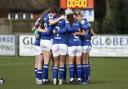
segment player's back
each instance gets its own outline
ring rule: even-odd
[[[53,34],[53,40],[54,38],[53,43],[60,43],[67,44],[67,31],[65,27],[66,23],[65,19],[63,19],[58,22],[53,26],[53,30],[56,30],[57,34]],[[57,16],[55,19],[60,17],[61,16]]]
[[[89,40],[91,39],[92,34],[90,30],[91,30],[91,24],[85,19],[84,18],[81,22],[81,27],[84,31],[85,29],[85,32],[84,39]]]
[[[50,24],[49,25],[49,20],[53,18],[49,13],[48,13],[44,15],[44,27],[47,28],[48,28]]]
[[[85,30],[85,35],[81,37],[82,39],[82,45],[91,45],[91,41],[90,43],[92,34],[91,31],[91,24],[85,19],[84,18],[81,22],[81,29],[84,30]]]
[[[80,46],[81,44],[81,37],[77,35],[74,35],[75,32],[79,32],[80,28],[80,23],[78,21],[74,21],[72,25],[68,23],[67,22],[66,27],[68,30],[68,46]]]
[[[49,23],[49,19],[51,19],[53,17],[48,13],[44,15],[43,20],[44,18],[44,24],[43,22],[44,26],[44,30],[46,30],[46,32],[42,32],[41,37],[42,39],[51,40],[52,36],[51,28]]]

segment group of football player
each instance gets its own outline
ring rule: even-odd
[[[39,17],[35,23],[34,28],[33,26],[32,30],[35,35],[36,39],[34,44],[35,52],[35,73],[36,83],[39,85],[44,84],[48,84],[49,80],[48,76],[49,74],[49,62],[51,65],[50,61],[52,60],[52,69],[53,83],[54,85],[58,84],[60,85],[65,83],[66,82],[73,84],[75,83],[82,84],[87,84],[90,80],[90,68],[89,57],[89,53],[91,49],[91,37],[96,34],[92,31],[91,24],[86,20],[88,19],[84,18],[80,9],[75,10],[71,9],[66,9],[58,8],[55,6],[51,6],[48,11]],[[69,74],[69,80],[66,79],[66,75]],[[67,64],[68,66],[68,67],[66,66]],[[67,71],[68,68],[68,73]]]

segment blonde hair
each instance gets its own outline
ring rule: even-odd
[[[78,9],[74,11],[75,16],[76,15],[79,15],[83,17],[82,11]]]
[[[66,15],[73,14],[73,13],[72,9],[69,8],[65,10],[65,13]]]

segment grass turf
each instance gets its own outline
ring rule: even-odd
[[[71,88],[78,89],[128,89],[128,58],[90,58],[91,60],[91,80],[90,84],[86,85],[43,85],[39,86],[35,84],[34,75],[34,70],[33,72],[34,66],[34,57],[0,57],[0,78],[4,78],[5,82],[5,84],[4,85],[0,85],[0,89],[73,89]],[[50,67],[50,72],[49,77],[50,75],[50,80],[52,80],[52,76],[51,69]]]

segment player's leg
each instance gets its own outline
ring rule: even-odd
[[[60,57],[60,61],[59,65],[60,63],[59,72],[59,83],[60,85],[63,84],[64,74],[65,68],[64,70],[64,65],[65,55],[61,55]]]
[[[51,52],[49,51],[44,51],[43,54],[44,60],[43,73],[43,80],[44,84],[46,82],[48,82],[48,75],[49,63],[51,55]]]
[[[83,46],[83,52],[82,57],[83,71],[83,79],[82,80],[83,84],[85,84],[89,81],[87,80],[90,80],[90,70],[89,57],[89,51],[91,50],[91,46]]]
[[[43,73],[43,83],[47,83],[48,81],[48,72],[49,66],[49,62],[51,58],[51,50],[50,52],[52,44],[50,40],[41,40],[41,46],[43,49],[43,56],[44,60]]]
[[[66,83],[67,81],[66,77],[67,75],[67,68],[66,64],[67,56],[65,56],[64,63],[64,73],[63,82]]]
[[[87,73],[87,64],[86,63],[87,57],[86,53],[82,53],[82,84],[86,84],[87,80],[86,81]]]
[[[53,84],[56,85],[58,81],[58,76],[59,68],[58,70],[59,61],[59,57],[57,56],[58,57],[54,57],[54,61],[53,74]]]
[[[69,54],[68,58],[68,62],[69,66],[68,65],[69,69],[69,74],[70,80],[69,81],[70,83],[74,83],[75,79],[75,73],[74,75],[75,72],[74,67],[74,63],[75,53],[76,47],[74,46],[70,47],[68,47],[68,56]]]
[[[89,83],[90,79],[90,67],[89,56],[89,52],[90,52],[92,47],[90,46],[88,46],[88,49],[86,55],[87,55],[87,59],[86,63],[88,63],[87,68],[87,77],[86,78]]]
[[[64,77],[67,77],[63,74],[65,74],[65,60],[67,52],[67,45],[63,44],[59,44],[59,53],[60,57],[60,61],[59,65],[60,63],[59,74],[59,83],[60,85],[63,84]]]
[[[35,55],[36,61],[35,67],[37,68],[36,77],[37,77],[36,82],[38,84],[42,84],[42,79],[43,79],[42,75],[43,71],[42,68],[43,62],[43,58],[41,54],[42,52],[42,50],[40,46],[35,46],[36,51]]]
[[[82,47],[81,46],[77,46],[76,57],[76,72],[78,83],[82,82],[81,81],[82,71],[81,59],[82,53]]]
[[[43,75],[42,77],[43,71],[42,67],[43,63],[43,60],[42,55],[37,55],[38,60],[37,63],[38,63],[37,68],[37,75],[38,77],[37,84],[42,84]]]
[[[84,64],[88,64],[89,62],[89,53],[91,49],[91,47],[89,46],[83,46],[82,51],[82,63]]]
[[[59,69],[58,71],[59,59],[59,51],[58,44],[54,44],[52,50],[53,55],[54,59],[53,73],[53,84],[56,85],[58,81],[58,73]]]

